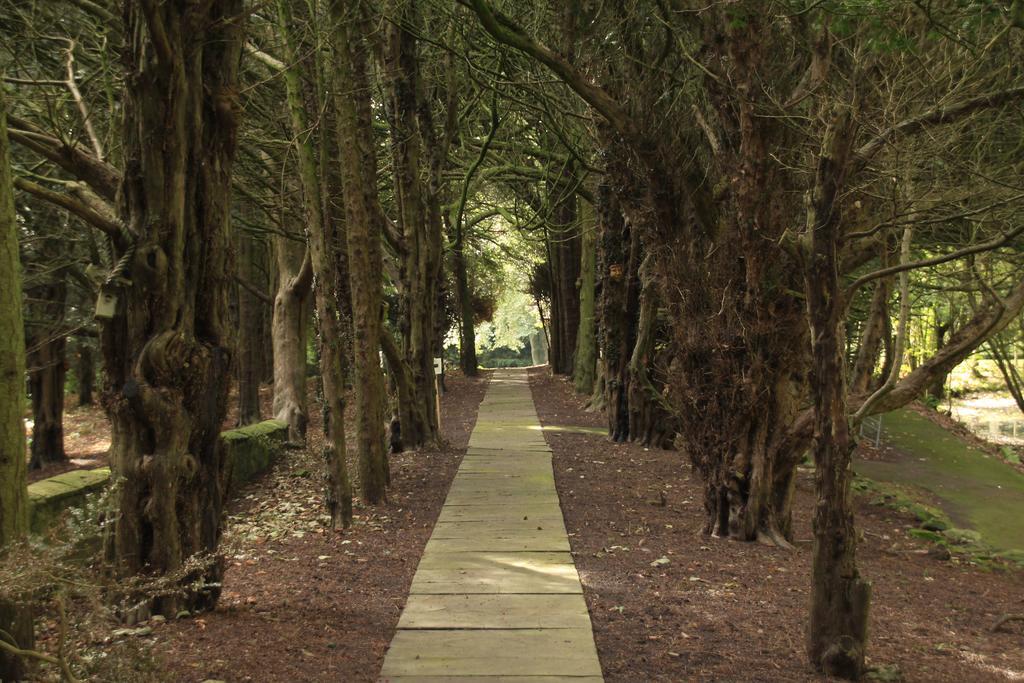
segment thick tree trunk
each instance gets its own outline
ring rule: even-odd
[[[296,444],[304,444],[308,422],[308,403],[306,387],[306,357],[308,326],[308,299],[311,292],[313,269],[309,251],[297,251],[297,245],[286,237],[276,236],[274,242],[277,263],[278,287],[274,300],[271,328],[274,386],[272,407],[275,418],[289,424],[289,441]]]
[[[95,373],[94,353],[91,344],[80,339],[78,343],[78,352],[76,374],[78,389],[78,406],[84,406],[93,405],[94,401]]]
[[[596,312],[596,275],[597,229],[593,208],[585,204],[584,219],[581,226],[581,254],[579,308],[579,327],[575,352],[573,373],[575,390],[579,393],[590,394],[593,390],[596,369],[597,351],[595,318]]]
[[[629,361],[636,342],[636,325],[639,314],[640,290],[639,272],[641,245],[639,235],[625,222],[618,202],[607,185],[603,184],[599,187],[599,215],[601,228],[600,263],[602,281],[600,309],[600,340],[605,378],[605,402],[609,424],[609,433],[613,440],[620,442],[629,440],[628,381]]]
[[[676,422],[662,393],[653,381],[652,371],[655,367],[655,343],[657,335],[657,315],[658,311],[656,285],[652,278],[648,258],[640,267],[641,290],[634,345],[627,370],[627,390],[629,438],[646,446],[670,448],[676,432]]]
[[[623,219],[620,206],[607,187],[603,185],[598,189],[598,204],[600,212],[600,250],[601,290],[599,338],[602,349],[603,402],[609,418],[609,433],[615,441],[637,441],[649,446],[670,447],[676,431],[676,420],[667,410],[666,401],[652,373],[655,365],[655,349],[658,332],[658,297],[649,258],[645,259],[639,232]]]
[[[123,268],[117,315],[102,326],[101,338],[106,374],[103,402],[112,423],[111,468],[122,482],[115,492],[118,512],[106,546],[118,575],[153,574],[170,578],[181,590],[158,596],[138,610],[174,616],[182,609],[199,610],[213,607],[221,591],[222,564],[215,554],[220,540],[229,472],[219,438],[231,376],[233,337],[227,314],[231,280],[230,181],[237,129],[237,74],[244,37],[242,0],[213,3],[146,3],[126,0],[124,13],[128,43],[125,49],[124,146],[125,170],[121,193],[121,217],[129,232],[116,241]]]
[[[24,421],[24,381],[26,370],[24,322],[22,312],[21,274],[6,124],[6,103],[4,88],[0,86],[0,291],[5,293],[0,299],[0,549],[23,538],[28,528]],[[21,648],[34,647],[33,621],[30,612],[5,596],[0,596],[0,629],[12,636],[15,645]],[[0,681],[18,681],[25,677],[25,661],[0,650]]]
[[[339,242],[343,237],[339,228],[340,219],[332,209],[332,202],[339,193],[329,182],[338,176],[326,167],[337,162],[336,143],[330,140],[331,127],[327,125],[319,138],[319,161],[314,142],[309,133],[308,103],[303,91],[303,78],[316,84],[315,93],[323,92],[320,63],[311,63],[299,55],[312,51],[301,50],[295,35],[290,1],[278,0],[279,29],[282,34],[286,64],[285,77],[292,130],[297,154],[300,180],[303,190],[309,248],[315,277],[315,308],[319,325],[319,347],[326,441],[323,454],[327,472],[326,505],[331,515],[333,528],[338,529],[350,526],[352,514],[351,489],[347,469],[344,418],[348,328],[347,306],[339,304],[339,297],[345,290],[337,290],[347,260],[338,258]],[[332,121],[330,114],[313,95],[313,106],[328,122]]]
[[[807,221],[805,283],[812,350],[810,384],[814,418],[813,450],[816,468],[815,483],[817,501],[813,520],[814,536],[811,609],[807,643],[811,664],[826,675],[858,680],[864,669],[870,591],[870,584],[859,577],[856,561],[856,537],[850,486],[852,478],[851,456],[856,444],[848,416],[843,347],[845,304],[839,283],[837,246],[839,239],[840,210],[836,200],[843,187],[843,170],[853,136],[847,113],[826,135]]]
[[[389,474],[384,435],[384,414],[385,390],[379,357],[382,329],[381,293],[383,213],[377,199],[377,166],[367,70],[369,21],[365,14],[366,8],[360,0],[333,3],[331,7],[334,25],[334,57],[337,66],[335,88],[347,228],[347,240],[354,334],[353,357],[360,477],[363,500],[372,504],[385,501]]]
[[[416,114],[431,107],[420,92],[416,40],[410,28],[419,24],[414,4],[405,0],[396,9],[400,20],[388,25],[385,67],[388,74],[388,110],[391,133],[392,161],[402,237],[400,260],[400,320],[402,362],[408,369],[395,368],[398,375],[409,375],[412,384],[406,389],[411,406],[399,406],[402,440],[406,447],[415,448],[437,437],[435,394],[433,373],[435,310],[441,278],[441,227],[437,193],[439,188],[424,186],[423,142],[435,142],[430,117]]]

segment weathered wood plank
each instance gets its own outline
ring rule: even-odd
[[[399,630],[393,640],[381,674],[382,678],[406,675],[463,676],[552,676],[600,676],[601,672],[590,627],[583,629],[493,630]]]

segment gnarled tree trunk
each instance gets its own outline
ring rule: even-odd
[[[284,73],[301,185],[303,192],[309,248],[315,278],[315,307],[319,329],[321,376],[324,401],[324,425],[326,440],[323,454],[327,472],[326,505],[331,515],[333,528],[339,529],[350,525],[352,515],[351,491],[347,469],[344,418],[347,347],[349,325],[348,308],[338,297],[346,291],[337,289],[346,261],[337,255],[343,231],[339,229],[340,219],[332,209],[332,202],[339,194],[329,181],[337,179],[337,173],[327,167],[337,161],[336,144],[330,137],[331,130],[329,124],[315,140],[310,134],[308,110],[311,106],[330,123],[332,111],[320,105],[319,93],[323,91],[321,65],[300,55],[319,52],[307,45],[302,49],[295,33],[290,1],[278,0],[279,30],[283,37],[284,54],[287,65]],[[303,79],[317,84],[310,104],[303,90]]]
[[[124,130],[124,171],[120,211],[128,232],[117,243],[124,281],[116,316],[103,325],[101,337],[106,373],[103,402],[112,423],[111,465],[116,481],[117,513],[106,549],[118,575],[152,574],[170,577],[181,591],[154,597],[150,608],[163,615],[212,607],[219,596],[222,565],[215,555],[220,539],[229,471],[219,439],[231,375],[233,337],[227,313],[231,279],[230,180],[237,130],[237,71],[244,41],[242,0],[203,4],[172,0],[158,4],[126,0]]]
[[[313,271],[309,250],[301,251],[296,243],[282,236],[275,236],[274,243],[277,264],[278,286],[274,300],[271,327],[274,390],[272,407],[275,418],[289,425],[289,442],[304,444],[309,419],[306,385],[306,357],[308,326],[308,303],[311,290]]]
[[[265,242],[244,231],[238,238],[239,274],[247,286],[239,286],[237,292],[238,344],[237,374],[238,380],[238,410],[237,425],[242,426],[259,422],[261,418],[260,392],[263,344],[262,336],[265,326],[265,302],[256,292],[266,292],[266,285]]]

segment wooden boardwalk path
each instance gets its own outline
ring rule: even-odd
[[[387,683],[458,683],[512,681],[519,683],[598,683],[603,680],[581,585],[571,554],[553,477],[551,454],[536,414],[525,371],[496,371],[489,384],[468,448],[412,582],[410,594],[379,678]]]

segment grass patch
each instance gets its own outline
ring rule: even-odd
[[[956,526],[974,529],[993,547],[1008,550],[1024,550],[1024,516],[1012,512],[1024,507],[1024,475],[1005,462],[978,449],[921,415],[906,409],[886,414],[883,419],[884,444],[891,448],[895,457],[890,461],[857,461],[856,468],[858,472],[876,481],[922,489],[935,497],[941,510]]]

